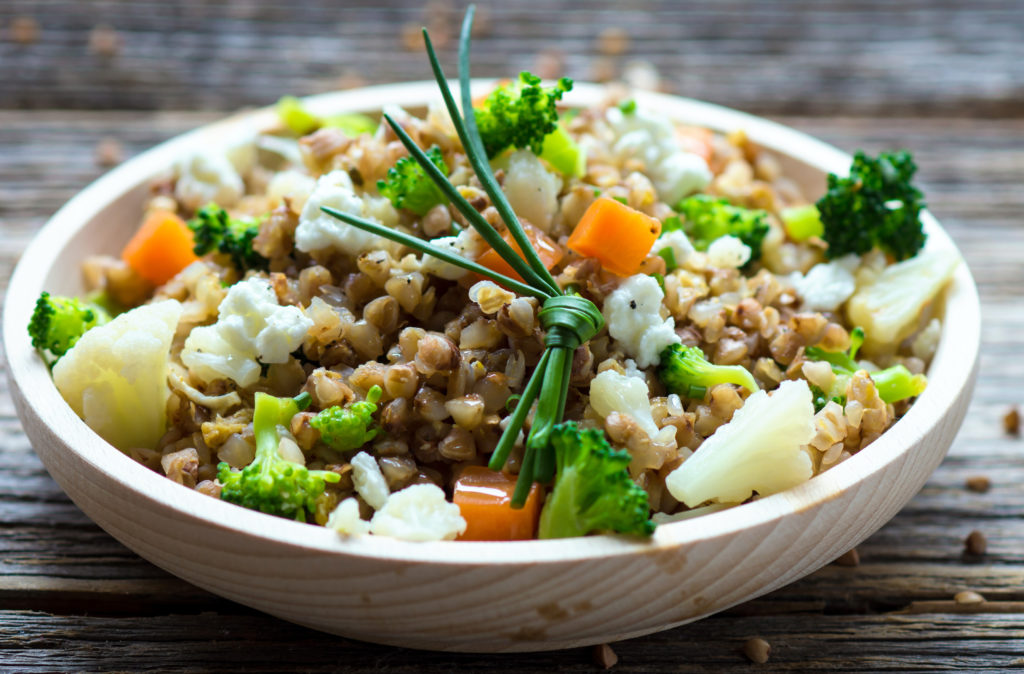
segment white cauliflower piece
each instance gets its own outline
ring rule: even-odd
[[[611,369],[599,373],[590,383],[590,403],[594,410],[604,418],[615,412],[632,417],[651,439],[654,439],[660,430],[653,419],[650,403],[649,392],[646,382],[641,378],[623,375]]]
[[[650,254],[656,254],[666,248],[671,248],[675,262],[679,266],[684,265],[686,261],[695,251],[694,247],[684,232],[680,228],[660,235],[651,248]]]
[[[237,203],[244,194],[244,182],[228,157],[224,153],[202,152],[186,158],[177,164],[175,171],[177,180],[175,186],[175,199],[189,210],[197,210],[215,201],[221,207],[228,208]]]
[[[353,469],[352,476],[354,487],[366,503],[376,510],[383,508],[391,495],[390,489],[375,459],[366,452],[359,452],[350,461]]]
[[[350,497],[340,502],[330,514],[325,527],[331,529],[342,535],[364,535],[370,532],[370,522],[361,519],[357,499]]]
[[[820,263],[811,268],[806,275],[794,271],[789,278],[798,294],[802,299],[802,309],[809,311],[834,311],[853,294],[856,288],[854,273],[861,259],[853,253],[827,263]]]
[[[738,238],[730,235],[726,235],[714,240],[707,249],[710,266],[723,269],[728,268],[739,268],[748,262],[752,254],[751,249]]]
[[[562,187],[562,179],[558,174],[548,171],[538,157],[528,150],[517,150],[509,156],[507,169],[502,188],[516,215],[546,232],[550,230],[553,219],[558,210],[558,195]]]
[[[165,431],[166,421],[165,413],[169,389],[167,382],[169,349],[182,311],[181,304],[175,300],[166,300],[133,309],[118,316],[109,323],[90,329],[53,367],[53,379],[58,390],[71,407],[85,423],[108,442],[119,449],[154,448]]]
[[[398,214],[386,198],[357,194],[348,172],[337,169],[320,177],[302,209],[295,233],[295,245],[298,250],[308,252],[334,248],[353,256],[372,250],[391,250],[393,245],[389,241],[343,222],[322,211],[321,207],[325,206],[391,227],[398,223]]]
[[[755,491],[762,496],[776,493],[807,481],[813,474],[812,460],[805,447],[814,436],[814,411],[811,392],[805,380],[784,381],[771,395],[762,390],[751,395],[728,423],[720,427],[687,459],[666,478],[665,484],[671,495],[689,507],[695,507],[707,502],[742,503]]]
[[[466,529],[466,520],[461,516],[458,505],[446,501],[444,491],[434,484],[417,484],[405,488],[393,494],[382,509],[376,512],[371,521],[371,532],[376,535],[386,536],[409,541],[430,541],[453,540]]]
[[[267,188],[268,205],[270,209],[278,208],[287,197],[290,210],[297,214],[301,214],[306,203],[316,186],[316,180],[311,176],[293,169],[275,173],[269,182]]]
[[[231,287],[218,308],[219,316],[216,324],[194,328],[186,340],[180,358],[193,375],[206,382],[221,378],[230,378],[243,387],[253,385],[259,378],[261,364],[286,363],[292,352],[299,347],[313,323],[297,306],[279,306],[276,295],[267,279],[252,277]]]
[[[472,261],[484,253],[488,247],[485,241],[471,228],[466,228],[456,236],[446,236],[433,239],[429,242],[436,246],[450,249],[453,253]],[[469,274],[468,270],[443,261],[428,254],[422,254],[421,272],[449,280],[457,280]]]
[[[664,294],[654,277],[643,274],[638,274],[628,278],[604,300],[603,313],[611,337],[618,341],[627,354],[635,359],[640,368],[649,367],[659,362],[660,355],[666,346],[681,341],[674,328],[674,319],[670,317],[663,319],[660,314]]]
[[[615,134],[612,151],[622,159],[637,159],[644,163],[646,173],[651,179],[662,201],[673,204],[707,186],[713,177],[704,157],[684,150],[677,140],[673,124],[668,118],[638,107],[633,112],[626,114],[616,107],[610,107],[607,113],[607,119]]]
[[[865,330],[866,338],[863,350],[869,355],[886,351],[892,351],[899,342],[913,333],[917,326],[919,317],[924,307],[933,300],[952,277],[960,261],[959,256],[952,250],[921,251],[917,256],[886,267],[869,285],[860,287],[848,301],[847,314],[851,324],[860,326]]]

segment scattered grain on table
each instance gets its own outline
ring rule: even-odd
[[[601,31],[597,37],[597,51],[602,54],[608,56],[620,56],[628,51],[630,46],[630,39],[626,30],[620,27],[610,27]]]
[[[758,637],[749,639],[744,645],[743,650],[745,656],[751,661],[758,664],[763,664],[768,662],[771,652],[771,645],[765,640]]]
[[[859,566],[860,563],[859,554],[856,548],[854,548],[844,553],[834,560],[833,564],[846,567],[854,567]]]
[[[532,71],[536,75],[544,79],[556,79],[562,76],[564,69],[564,52],[554,49],[544,49],[537,54]]]
[[[110,58],[116,56],[120,51],[122,43],[120,34],[111,26],[107,24],[98,24],[91,31],[89,37],[89,51],[97,55]]]
[[[336,87],[341,90],[363,87],[369,84],[369,81],[363,76],[357,72],[352,70],[347,70],[338,77],[335,83]]]
[[[1004,432],[1009,435],[1018,436],[1020,435],[1020,415],[1019,408],[1015,405],[1009,408],[1003,417],[1003,424]]]
[[[979,593],[972,591],[961,591],[954,595],[954,600],[957,605],[976,605],[985,602],[985,598]]]
[[[593,646],[592,655],[594,664],[601,668],[606,670],[615,666],[618,662],[618,657],[614,650],[606,643]]]
[[[593,81],[600,83],[608,82],[614,79],[617,74],[617,67],[615,61],[605,57],[592,59],[589,78]]]
[[[974,530],[965,538],[965,552],[970,555],[975,556],[981,556],[985,554],[987,550],[987,539],[980,531]]]
[[[408,23],[402,26],[400,33],[402,45],[408,51],[419,51],[423,46],[421,28],[420,24]]]
[[[986,476],[978,475],[980,476],[971,476],[967,478],[966,483],[967,489],[973,492],[982,493],[988,492],[991,486],[991,480]]]
[[[101,167],[109,167],[114,166],[122,162],[124,157],[123,147],[119,141],[113,138],[103,138],[97,143],[94,154],[96,164]]]
[[[29,45],[35,43],[38,39],[40,31],[40,27],[38,22],[35,18],[28,16],[19,16],[12,19],[9,29],[10,38],[15,42],[22,45]]]

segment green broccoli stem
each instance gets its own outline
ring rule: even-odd
[[[918,396],[925,390],[927,383],[926,378],[922,375],[913,375],[904,365],[896,365],[869,375],[874,382],[880,397],[885,403],[892,403],[909,398]]]
[[[578,490],[581,476],[575,467],[566,467],[559,476],[558,487],[549,494],[547,498],[539,520],[538,531],[542,532],[539,537],[546,539],[557,538],[568,538],[584,536],[589,532],[576,514],[575,504],[579,501]]]
[[[258,457],[269,454],[276,457],[280,440],[277,427],[282,426],[288,427],[293,417],[300,411],[309,405],[310,395],[305,392],[294,398],[280,398],[258,391],[255,396],[255,402],[253,418],[253,427]],[[264,469],[272,463],[264,462]]]

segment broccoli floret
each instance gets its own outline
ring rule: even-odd
[[[660,380],[670,392],[692,398],[703,398],[708,389],[718,384],[725,383],[737,384],[755,393],[759,388],[751,373],[745,368],[738,365],[726,366],[713,364],[708,361],[699,347],[688,347],[681,344],[670,344],[661,353],[657,373]]]
[[[255,396],[253,423],[256,446],[256,453],[253,462],[240,471],[233,471],[226,462],[218,464],[218,481],[222,484],[221,499],[255,510],[302,522],[306,521],[307,513],[315,513],[317,499],[324,493],[327,483],[339,482],[340,477],[336,472],[308,469],[303,465],[285,460],[278,452],[280,438],[278,427],[283,426],[287,428],[293,416],[309,404],[310,394],[303,394],[294,398],[278,398],[258,391]]]
[[[47,351],[58,359],[73,347],[83,334],[92,328],[110,322],[111,316],[107,311],[96,303],[88,302],[75,298],[51,295],[43,290],[38,299],[28,326],[28,331],[34,347],[43,352]]]
[[[544,506],[540,519],[539,538],[562,538],[582,536],[592,532],[607,531],[646,536],[654,532],[655,524],[649,520],[648,494],[633,482],[627,470],[631,458],[628,452],[612,449],[600,429],[579,430],[573,421],[555,425],[549,438],[556,456],[557,468],[554,487]]]
[[[448,203],[448,199],[414,158],[407,156],[399,159],[394,166],[388,170],[387,179],[378,181],[377,186],[381,195],[389,199],[395,208],[403,208],[421,216],[426,214],[430,209],[439,204]],[[440,148],[433,146],[425,153],[446,177],[450,169],[444,161]]]
[[[910,183],[917,168],[908,152],[883,153],[874,159],[861,152],[855,154],[848,178],[829,174],[827,193],[816,203],[823,227],[823,237],[828,244],[827,257],[837,258],[850,253],[864,254],[876,246],[899,260],[914,256],[923,246],[926,238],[919,215],[924,205],[921,192]]]
[[[807,347],[804,354],[808,360],[829,362],[836,376],[833,385],[829,391],[822,394],[827,398],[845,404],[845,391],[852,375],[862,369],[855,360],[856,353],[865,340],[865,334],[862,328],[856,327],[851,333],[851,346],[847,352],[829,352],[820,347]],[[927,387],[927,378],[921,374],[913,375],[904,365],[897,365],[884,369],[868,373],[875,384],[881,399],[888,404],[920,395]]]
[[[373,439],[378,434],[378,429],[372,427],[373,423],[372,416],[377,409],[376,403],[380,400],[382,389],[375,384],[368,391],[365,401],[351,403],[345,407],[335,406],[322,411],[310,420],[310,425],[320,433],[321,440],[335,450],[342,451],[357,449]]]
[[[677,208],[686,218],[685,231],[696,249],[705,252],[713,242],[723,236],[730,235],[738,238],[751,249],[751,257],[747,264],[760,260],[762,243],[769,229],[765,211],[748,209],[732,205],[727,200],[701,194],[689,197],[680,202]]]
[[[252,244],[259,232],[259,222],[249,219],[231,218],[226,211],[215,203],[211,203],[197,212],[196,217],[189,221],[188,225],[194,235],[194,253],[200,256],[215,251],[229,256],[233,265],[241,271],[250,270],[267,270],[269,261],[253,249]]]
[[[541,155],[545,137],[556,130],[558,122],[557,101],[574,86],[570,78],[561,78],[554,87],[542,88],[540,78],[524,70],[517,81],[497,88],[488,95],[481,107],[474,109],[478,129],[487,155],[491,159],[507,148],[530,149],[537,155]]]

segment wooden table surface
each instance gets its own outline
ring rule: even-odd
[[[699,623],[614,645],[621,671],[1024,670],[1024,447],[1001,428],[1004,411],[1022,399],[1024,203],[1024,4],[1010,0],[869,2],[683,3],[644,1],[531,0],[486,4],[473,73],[493,77],[531,68],[581,79],[656,78],[669,90],[766,115],[849,150],[912,149],[930,207],[954,236],[979,283],[984,319],[981,374],[970,412],[948,458],[909,506],[859,548],[860,566],[829,566],[793,585]],[[454,4],[285,2],[3,0],[0,6],[0,281],[4,286],[20,252],[49,215],[103,171],[96,145],[127,157],[237,107],[269,103],[284,93],[306,94],[365,83],[424,79],[428,73],[423,56],[406,48],[402,37],[425,20],[451,35],[456,20]],[[4,379],[0,385],[0,671],[107,670],[142,671],[380,671],[594,671],[590,649],[502,656],[423,653],[363,644],[295,627],[198,590],[143,561],[90,522],[49,479],[20,428]],[[745,640],[758,635],[772,644],[771,661],[753,666],[740,652]],[[963,539],[974,529],[988,537],[987,554],[965,556]],[[957,605],[952,596],[971,589],[988,599],[981,605]],[[991,478],[987,494],[965,489],[972,475]],[[450,64],[452,41],[442,40]]]

